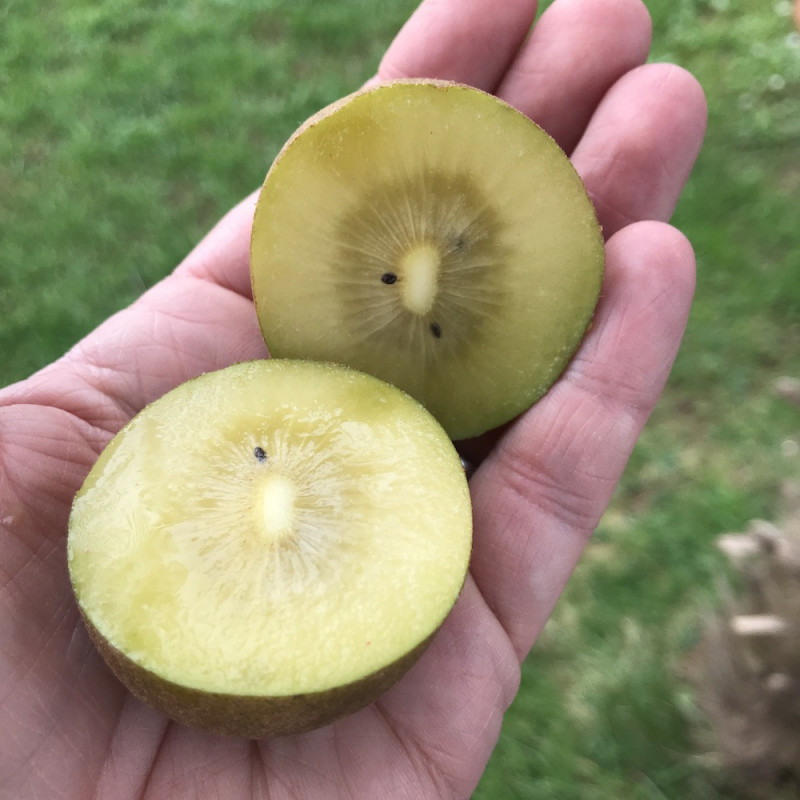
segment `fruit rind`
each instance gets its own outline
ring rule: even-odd
[[[202,691],[166,680],[143,668],[109,643],[97,630],[81,607],[81,615],[90,637],[109,668],[133,696],[179,723],[222,736],[251,739],[264,739],[303,733],[323,727],[364,708],[392,687],[418,661],[435,637],[437,630],[398,660],[356,681],[319,692],[279,696],[236,695]]]

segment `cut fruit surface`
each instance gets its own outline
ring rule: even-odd
[[[138,695],[183,722],[234,735],[261,736],[309,729],[368,703],[402,674],[437,630],[457,598],[467,570],[471,545],[471,512],[468,489],[459,458],[443,429],[421,405],[394,387],[372,377],[338,366],[275,360],[241,364],[197,378],[173,390],[140,413],[107,446],[76,497],[70,519],[68,545],[70,576],[88,627],[115,672]]]
[[[462,85],[432,81],[399,81],[363,90],[321,111],[297,131],[277,157],[264,182],[255,213],[251,245],[253,294],[264,338],[274,356],[340,362],[381,377],[416,397],[438,418],[453,439],[471,437],[504,423],[534,403],[559,376],[583,337],[598,299],[604,268],[604,243],[591,201],[566,155],[548,135],[521,113],[490,95]]]

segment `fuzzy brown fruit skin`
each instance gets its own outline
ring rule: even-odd
[[[436,632],[395,662],[359,680],[321,692],[274,697],[242,696],[195,690],[158,677],[133,661],[107,641],[96,629],[81,608],[82,617],[90,637],[106,663],[121,683],[138,699],[182,724],[222,736],[251,739],[263,739],[303,733],[323,727],[364,708],[393,686],[420,658],[435,636]]]
[[[251,242],[251,275],[254,301],[264,339],[273,356],[340,362],[377,376],[411,394],[432,412],[454,441],[473,437],[505,424],[536,402],[563,372],[591,324],[603,280],[604,254],[602,230],[579,176],[553,139],[512,106],[478,89],[447,81],[418,79],[368,86],[315,113],[291,136],[270,167],[257,203]],[[467,245],[468,270],[455,262],[466,254],[452,256],[452,268],[442,267],[434,301],[416,299],[385,314],[380,308],[390,291],[381,291],[380,282],[397,290],[403,282],[396,269],[377,269],[390,247],[377,260],[372,231],[387,226],[406,244],[423,230],[423,249],[431,232],[426,223],[399,230],[394,220],[439,208],[442,219],[450,218],[451,203],[467,219],[481,219]],[[458,252],[461,238],[455,228],[434,243],[440,254]],[[363,289],[363,274],[376,268],[371,282],[379,291]],[[496,151],[513,153],[493,174]],[[432,193],[414,209],[419,184]],[[404,116],[414,121],[400,134]],[[472,284],[467,287],[460,277],[470,273]],[[427,109],[436,111],[428,129]],[[401,270],[408,250],[398,255]]]

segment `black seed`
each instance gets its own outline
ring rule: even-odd
[[[442,332],[441,328],[439,324],[433,321],[430,326],[430,330],[433,336],[438,339],[441,338]]]
[[[466,245],[466,237],[464,234],[460,234],[454,238],[452,242],[452,249],[456,251],[462,251]]]
[[[396,283],[397,279],[398,279],[396,274],[390,272],[386,272],[381,277],[381,281],[385,284],[390,285]]]
[[[254,455],[257,460],[262,463],[267,460],[267,454],[265,450],[260,446],[256,446],[254,449]]]

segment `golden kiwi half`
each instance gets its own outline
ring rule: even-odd
[[[345,363],[396,385],[423,402],[455,440],[473,436],[507,422],[535,402],[562,372],[589,326],[598,298],[604,270],[603,239],[590,198],[566,155],[542,129],[506,103],[471,87],[440,81],[398,81],[364,89],[324,109],[303,125],[279,153],[265,179],[256,208],[251,244],[251,268],[254,299],[263,335],[273,356]]]
[[[76,496],[69,521],[68,559],[71,582],[90,633],[113,671],[133,694],[183,723],[223,734],[256,738],[310,730],[366,705],[394,683],[418,658],[455,603],[467,571],[471,547],[472,521],[468,488],[459,457],[445,431],[419,403],[391,385],[345,367],[305,362],[267,360],[238,364],[184,383],[147,407],[110,441]]]

